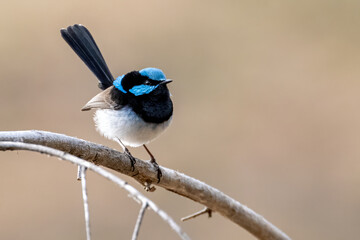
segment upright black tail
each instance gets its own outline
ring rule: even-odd
[[[103,89],[103,90],[111,86],[114,80],[114,79],[101,53],[92,36],[86,27],[76,24],[75,25],[67,27],[67,29],[61,29],[61,34],[64,39],[88,67],[96,76],[100,82],[99,83],[99,88]]]

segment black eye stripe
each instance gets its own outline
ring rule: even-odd
[[[154,86],[159,84],[160,82],[160,81],[149,79],[148,79],[144,81],[144,84]]]

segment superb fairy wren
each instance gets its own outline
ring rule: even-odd
[[[156,68],[146,68],[139,71],[132,71],[119,77],[114,79],[98,47],[88,29],[81,25],[77,24],[61,30],[61,35],[75,52],[95,75],[99,81],[98,87],[103,90],[89,101],[81,110],[86,111],[92,109],[96,109],[94,120],[98,131],[107,138],[117,141],[123,148],[125,153],[130,157],[132,169],[134,170],[135,159],[128,150],[126,146],[137,147],[143,145],[145,149],[151,157],[151,161],[156,168],[158,173],[158,182],[162,175],[153,155],[145,145],[161,134],[169,125],[172,119],[173,111],[173,106],[167,86],[172,80],[167,79],[162,71]]]

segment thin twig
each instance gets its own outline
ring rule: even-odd
[[[79,165],[78,168],[80,171],[82,190],[83,202],[84,206],[84,210],[86,229],[86,234],[87,240],[89,240],[91,239],[90,228],[90,222],[89,209],[88,200],[87,189],[86,176],[86,172],[87,168]]]
[[[206,207],[207,208],[205,208],[202,210],[188,216],[181,218],[181,221],[186,221],[197,217],[206,213],[208,213],[208,217],[210,218],[212,213],[212,210]]]
[[[38,144],[54,148],[62,151],[67,152],[93,163],[104,166],[131,177],[143,185],[146,183],[151,183],[199,203],[217,212],[245,229],[259,239],[268,240],[289,240],[290,238],[282,231],[256,212],[215,188],[206,184],[205,183],[174,170],[161,166],[162,176],[160,183],[157,183],[157,172],[151,163],[136,158],[136,167],[134,171],[131,171],[131,163],[128,157],[124,154],[105,146],[61,134],[43,131],[30,130],[32,131],[18,131],[0,132],[0,141],[24,142]]]
[[[100,175],[113,182],[130,193],[129,195],[135,200],[144,203],[146,202],[151,209],[157,214],[179,235],[181,239],[186,240],[190,239],[187,235],[175,222],[167,213],[162,210],[153,202],[138,191],[133,187],[126,182],[109,172],[103,169],[102,168],[84,160],[59,150],[39,145],[25,143],[19,142],[10,142],[0,141],[0,150],[26,150],[43,153],[49,155],[53,156],[58,157],[63,160],[71,162],[75,164],[80,165],[89,169]]]
[[[81,166],[78,166],[77,169],[77,180],[80,181],[81,179]]]
[[[136,240],[138,236],[141,224],[145,214],[145,212],[148,206],[147,203],[143,203],[141,209],[140,209],[136,224],[134,230],[132,237],[132,240]]]

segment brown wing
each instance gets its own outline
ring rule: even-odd
[[[117,106],[115,102],[111,100],[111,97],[110,92],[114,86],[111,86],[106,89],[92,98],[81,110],[82,111],[87,111],[94,108],[99,109],[113,109],[117,108]]]

